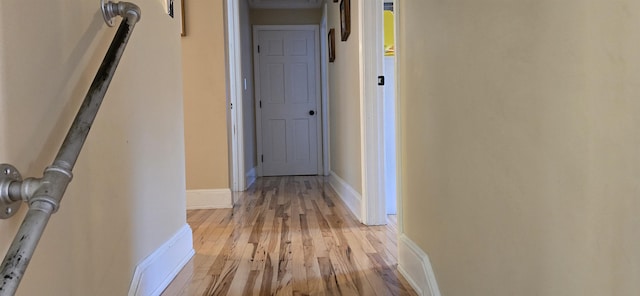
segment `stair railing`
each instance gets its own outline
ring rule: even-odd
[[[115,3],[110,0],[100,0],[101,9],[104,19],[108,26],[113,26],[113,18],[120,15],[123,19],[99,68],[79,110],[52,164],[44,170],[43,178],[27,178],[23,180],[19,172],[14,166],[7,164],[0,164],[0,218],[4,219],[9,218],[16,213],[23,202],[28,203],[29,209],[1,265],[0,278],[0,296],[9,295],[14,295],[30,261],[47,224],[52,214],[58,210],[65,191],[72,178],[72,171],[93,123],[118,64],[134,28],[141,17],[140,8],[134,4],[126,2]]]

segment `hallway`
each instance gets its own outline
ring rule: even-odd
[[[366,227],[358,222],[330,188],[323,177],[309,176],[259,178],[249,190],[238,194],[233,209],[200,210],[188,211],[187,220],[193,231],[195,255],[169,286],[162,295],[168,296],[179,295],[416,295],[409,285],[397,272],[397,247],[395,222],[391,219],[387,226]]]

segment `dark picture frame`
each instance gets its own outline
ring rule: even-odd
[[[186,36],[185,16],[185,0],[181,0],[181,36]]]
[[[335,61],[335,30],[336,29],[332,28],[329,30],[328,37],[328,54],[329,62],[332,63]]]
[[[348,38],[350,34],[351,25],[350,10],[350,0],[341,0],[340,5],[340,12],[341,34],[341,41],[347,41]]]

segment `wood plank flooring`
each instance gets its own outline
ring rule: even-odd
[[[187,219],[192,229],[196,254],[163,293],[164,296],[185,295],[417,295],[397,271],[397,243],[395,221],[392,217],[388,226],[364,226],[357,221],[330,187],[324,177],[310,176],[272,177],[259,178],[250,190],[237,194],[234,209],[198,210],[188,211]]]

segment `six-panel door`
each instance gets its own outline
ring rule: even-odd
[[[258,161],[262,161],[262,172],[264,176],[285,175],[315,175],[318,171],[318,120],[317,69],[315,51],[316,44],[314,30],[266,30],[258,32],[258,39],[260,48],[258,68],[259,74],[259,83],[257,92],[261,117],[258,128],[261,129],[262,151]]]

